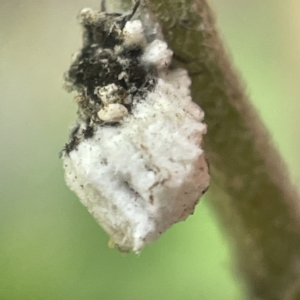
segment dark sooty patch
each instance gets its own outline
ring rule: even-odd
[[[154,67],[147,68],[141,64],[141,57],[143,53],[143,49],[142,45],[135,45],[134,49],[125,46],[122,31],[126,24],[132,17],[139,5],[138,0],[132,11],[123,14],[99,12],[91,12],[94,17],[87,11],[81,14],[81,22],[83,25],[83,46],[76,58],[65,75],[65,80],[69,91],[77,91],[82,100],[78,102],[78,123],[80,127],[70,138],[69,143],[65,145],[64,150],[67,154],[77,147],[82,139],[90,138],[93,136],[96,126],[118,126],[120,122],[104,122],[100,120],[97,114],[104,104],[95,91],[114,83],[118,88],[120,99],[124,99],[128,96],[132,97],[138,96],[140,101],[155,87],[157,71]],[[127,109],[130,114],[133,111],[131,102],[122,103]]]

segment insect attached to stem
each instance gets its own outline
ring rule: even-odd
[[[204,113],[192,100],[190,94],[190,78],[185,70],[171,68],[172,52],[160,36],[148,32],[147,25],[140,20],[132,20],[141,2],[136,2],[132,10],[126,13],[106,13],[105,2],[101,2],[101,12],[83,8],[78,17],[79,21],[83,28],[83,45],[80,51],[75,55],[70,68],[65,75],[65,85],[68,90],[77,93],[74,99],[78,107],[78,117],[76,125],[71,132],[69,143],[65,145],[62,155],[66,181],[97,221],[111,237],[111,239],[122,252],[131,250],[138,252],[147,244],[153,242],[171,225],[188,217],[193,211],[202,193],[207,189],[209,182],[208,170],[201,144],[207,126],[203,122]]]

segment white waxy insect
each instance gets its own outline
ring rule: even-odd
[[[112,103],[103,107],[97,114],[100,120],[107,122],[113,122],[121,120],[124,116],[128,115],[128,111],[125,106],[122,105],[118,103]]]
[[[204,113],[192,100],[190,94],[190,78],[184,69],[168,69],[172,59],[172,52],[164,41],[155,40],[147,45],[143,31],[143,24],[139,21],[129,21],[138,6],[138,2],[132,13],[116,15],[86,10],[79,16],[84,28],[84,46],[81,52],[72,63],[70,70],[66,75],[66,87],[78,92],[78,125],[73,131],[70,142],[66,145],[62,155],[67,184],[77,195],[97,221],[111,237],[114,243],[123,251],[131,250],[138,252],[147,244],[156,240],[165,230],[178,221],[184,220],[192,213],[201,195],[208,189],[210,176],[201,143],[207,127],[203,122]]]
[[[146,39],[145,39],[143,26],[140,20],[133,20],[135,21],[127,22],[123,30],[124,42],[124,46],[133,48],[142,46],[146,44]]]
[[[160,70],[163,69],[167,68],[170,64],[172,59],[172,52],[168,47],[166,43],[160,40],[154,40],[153,42],[148,45],[141,59],[145,64],[154,65]]]
[[[114,83],[100,88],[96,88],[96,92],[95,92],[97,95],[101,100],[104,105],[107,105],[113,103],[121,102],[123,99],[122,95],[120,92],[120,90],[124,90],[124,89],[119,87],[115,84]]]

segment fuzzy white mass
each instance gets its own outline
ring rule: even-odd
[[[127,22],[123,30],[123,34],[125,39],[124,44],[125,46],[129,47],[133,47],[136,45],[146,44],[146,40],[144,34],[143,26],[140,20],[133,20],[135,21],[131,21]]]
[[[154,64],[159,70],[156,87],[147,95],[146,99],[133,98],[132,112],[124,115],[120,126],[99,126],[91,139],[85,139],[71,152],[63,157],[67,184],[75,192],[97,221],[107,232],[120,249],[138,252],[147,244],[154,241],[168,228],[173,224],[187,218],[193,211],[200,197],[209,185],[209,177],[207,165],[201,145],[202,138],[206,131],[206,126],[203,122],[204,115],[201,109],[193,103],[190,94],[190,80],[185,70],[179,70],[170,71],[167,67],[171,61],[172,55],[165,42],[156,40],[145,47],[142,59],[145,64]],[[128,45],[133,45],[132,41],[141,41],[141,28],[136,20],[127,26]],[[137,39],[134,38],[134,28],[137,28]]]

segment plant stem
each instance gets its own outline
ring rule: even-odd
[[[210,165],[212,180],[209,192],[210,200],[222,224],[232,239],[235,247],[238,270],[244,278],[252,299],[296,299],[296,295],[300,295],[300,221],[299,197],[296,193],[287,174],[287,170],[278,153],[270,141],[269,135],[252,106],[238,75],[232,68],[231,63],[216,29],[213,13],[205,0],[148,0],[145,7],[161,25],[164,37],[174,52],[175,65],[186,68],[192,78],[192,92],[193,100],[198,103],[205,112],[208,129],[204,145]]]

